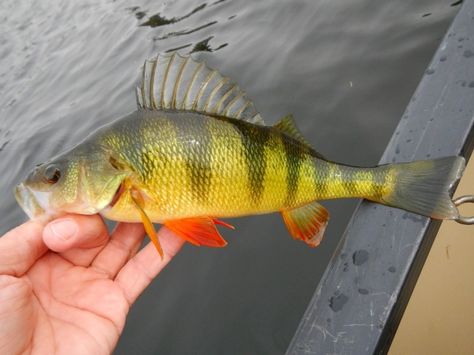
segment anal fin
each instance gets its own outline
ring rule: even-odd
[[[325,229],[329,220],[329,212],[322,205],[317,202],[312,202],[312,203],[296,208],[282,211],[281,213],[287,228],[293,238],[303,240],[308,246],[315,247],[319,245],[323,237]]]
[[[196,218],[190,218],[177,220],[165,221],[164,225],[173,232],[190,243],[198,246],[219,247],[223,247],[227,245],[227,243],[219,233],[215,225],[216,222],[211,217],[200,217]]]

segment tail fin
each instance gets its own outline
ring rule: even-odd
[[[383,197],[381,202],[388,205],[400,208],[423,215],[437,219],[455,219],[459,217],[459,213],[450,196],[451,190],[453,186],[461,176],[465,166],[465,160],[463,157],[455,156],[431,160],[417,161],[409,163],[403,163],[391,165],[384,167],[391,170],[394,181],[394,187],[390,193]]]

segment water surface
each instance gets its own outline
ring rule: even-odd
[[[434,51],[458,8],[448,1],[424,0],[415,2],[360,0],[350,2],[339,0],[272,1],[268,0],[172,1],[112,1],[2,0],[0,7],[0,166],[2,173],[0,217],[1,234],[26,219],[12,195],[12,189],[30,167],[77,143],[94,129],[135,109],[134,89],[139,68],[145,59],[159,52],[179,49],[182,54],[192,53],[237,81],[254,101],[267,123],[272,124],[285,114],[292,113],[306,137],[321,153],[331,159],[354,165],[373,165],[377,163]],[[356,201],[325,202],[332,216],[322,247],[313,250],[290,238],[278,214],[233,220],[237,231],[224,231],[229,247],[218,250],[188,246],[154,282],[133,307],[116,353],[165,354],[272,354],[284,352],[315,288],[348,222]]]

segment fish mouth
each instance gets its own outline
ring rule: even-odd
[[[39,203],[32,191],[22,183],[17,185],[15,189],[15,197],[17,201],[20,206],[29,217],[31,219],[35,219],[45,214],[45,210]]]

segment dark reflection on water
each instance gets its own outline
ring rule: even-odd
[[[425,0],[414,2],[382,2],[371,0],[231,1],[208,3],[193,0],[164,2],[140,0],[129,3],[106,1],[69,2],[58,0],[29,1],[1,0],[0,5],[0,167],[2,174],[0,217],[0,234],[26,219],[13,199],[12,188],[29,168],[77,142],[94,129],[135,109],[134,87],[142,60],[159,52],[180,48],[183,54],[192,52],[237,81],[253,100],[268,123],[273,124],[282,116],[291,112],[309,141],[324,155],[331,159],[357,165],[375,165],[379,159],[415,88],[460,2]],[[325,203],[333,216],[321,248],[311,249],[289,237],[279,215],[257,216],[232,221],[238,230],[224,232],[230,246],[219,250],[188,246],[148,289],[133,308],[116,353],[165,354],[271,354],[284,352],[331,255],[334,251],[355,205],[355,201],[333,201]]]
[[[178,17],[167,18],[163,16],[160,15],[160,13],[155,14],[149,17],[150,18],[139,26],[146,26],[155,27],[162,26],[178,22],[183,20],[198,12],[199,11],[203,10],[207,5],[208,4],[204,3],[185,15]]]
[[[190,50],[191,53],[205,51],[210,52],[214,52],[227,46],[229,44],[225,43],[221,44],[215,47],[212,47],[209,42],[214,38],[214,36],[210,36],[210,37],[196,43],[191,51]]]
[[[187,29],[174,32],[171,32],[159,37],[155,37],[154,40],[162,40],[175,36],[181,36],[190,34],[201,30],[216,24],[217,22],[218,21],[213,21],[211,22],[210,22],[192,29]]]

